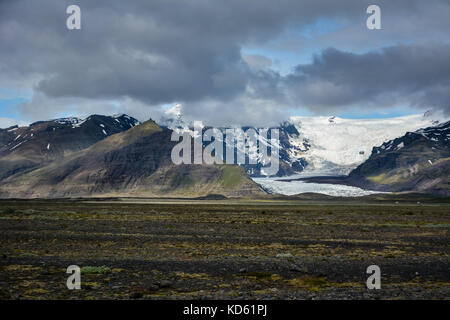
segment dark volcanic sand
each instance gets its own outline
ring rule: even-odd
[[[128,299],[133,298],[158,299],[448,299],[450,295],[450,206],[446,204],[375,204],[261,200],[257,201],[233,200],[209,201],[161,201],[76,202],[58,201],[0,201],[0,299]],[[105,274],[82,274],[82,290],[67,290],[66,285],[66,269],[68,265],[91,266],[106,266],[111,271]],[[367,277],[366,268],[373,264],[380,266],[382,273],[382,290],[368,290],[365,284]]]

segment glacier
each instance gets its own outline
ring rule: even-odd
[[[311,183],[293,179],[305,177],[324,176],[345,175],[369,158],[372,152],[373,147],[382,146],[385,142],[404,135],[408,132],[413,132],[421,128],[429,127],[445,121],[446,117],[441,114],[427,112],[423,115],[419,114],[385,119],[347,119],[336,117],[291,117],[289,122],[294,125],[299,134],[288,135],[289,143],[292,147],[287,151],[291,162],[303,157],[307,163],[306,168],[299,174],[283,178],[269,177],[252,179],[268,192],[286,195],[293,195],[311,192],[335,196],[349,197],[369,195],[380,192],[344,185]]]
[[[380,147],[386,142],[402,136],[409,132],[414,132],[422,128],[426,128],[448,120],[448,116],[438,112],[428,111],[423,114],[418,114],[389,118],[365,119],[348,119],[335,116],[292,116],[280,125],[280,149],[281,160],[288,164],[301,177],[346,175],[369,158],[374,147]],[[285,181],[279,177],[260,177],[264,174],[263,170],[258,174],[254,172],[254,168],[246,168],[247,172],[253,180],[269,192],[290,195],[308,192],[314,192],[337,196],[357,196],[371,194],[376,192],[344,185],[308,183],[301,181]],[[181,104],[177,103],[165,112],[159,123],[171,129],[180,131],[189,130],[192,124],[184,121]],[[293,166],[297,163],[302,165]],[[295,177],[291,175],[288,179]]]
[[[271,178],[253,178],[254,181],[260,185],[267,191],[274,194],[293,195],[304,193],[318,193],[332,196],[351,197],[362,196],[381,192],[361,189],[361,188],[343,185],[331,184],[308,183],[301,181],[283,181],[283,179]]]
[[[292,146],[305,150],[299,156],[305,159],[308,164],[306,168],[307,173],[328,171],[332,175],[338,175],[347,174],[353,169],[369,158],[373,147],[380,146],[385,142],[396,138],[413,131],[434,125],[445,118],[442,114],[426,113],[385,119],[347,119],[336,117],[331,118],[327,117],[305,117],[295,116],[290,118],[290,122],[294,125],[300,134],[289,137],[289,141]]]

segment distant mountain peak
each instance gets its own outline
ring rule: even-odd
[[[429,127],[422,129],[420,129],[412,133],[418,134],[431,141],[435,142],[439,142],[447,143],[450,139],[450,121],[446,121],[448,122],[441,123],[434,126]]]
[[[162,126],[178,132],[181,132],[188,131],[190,125],[183,119],[182,112],[182,105],[178,103],[177,103],[172,106],[172,107],[165,111],[163,115],[158,123]]]
[[[65,117],[47,120],[45,121],[38,121],[30,124],[29,127],[32,127],[40,124],[54,122],[58,124],[65,125],[70,125],[74,128],[77,128],[84,124],[87,121],[95,119],[102,121],[107,119],[114,120],[118,123],[121,123],[120,119],[123,119],[126,123],[132,127],[141,123],[138,120],[132,117],[125,114],[116,114],[112,116],[109,116],[93,114],[85,118],[73,117]]]

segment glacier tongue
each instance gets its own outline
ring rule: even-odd
[[[377,193],[381,193],[381,192],[366,190],[356,187],[344,185],[311,183],[297,180],[289,181],[283,181],[283,178],[254,178],[252,179],[270,193],[288,195],[295,195],[305,193],[318,193],[332,196],[347,197],[352,197],[368,195]],[[299,175],[291,176],[291,178],[298,177],[305,177],[309,174],[301,174]]]

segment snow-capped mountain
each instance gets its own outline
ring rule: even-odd
[[[285,176],[305,171],[306,174],[329,175],[345,175],[369,158],[373,147],[381,145],[385,142],[403,135],[408,132],[435,125],[446,119],[443,115],[429,111],[424,114],[412,115],[393,118],[379,119],[345,119],[333,116],[329,117],[320,116],[314,117],[292,117],[278,126],[280,133],[280,170],[277,176]],[[162,125],[174,130],[188,130],[193,126],[183,120],[181,105],[176,104],[165,113]],[[236,163],[246,168],[248,174],[253,177],[259,177],[263,175],[261,171],[262,164],[254,165]],[[226,128],[220,128],[224,133]],[[244,131],[250,127],[243,127]],[[257,148],[255,145],[249,148]],[[205,126],[204,130],[210,128]]]
[[[375,190],[398,191],[412,191],[431,192],[448,196],[450,187],[450,121],[434,126],[408,133],[401,137],[385,142],[379,147],[374,147],[369,159],[352,171],[347,180],[354,185]]]
[[[269,163],[264,163],[262,155],[259,149],[259,142],[255,142],[251,139],[247,139],[245,144],[237,143],[233,138],[233,142],[236,142],[233,147],[234,157],[234,164],[244,167],[248,175],[252,177],[264,176],[264,167],[269,165]],[[193,139],[197,133],[192,130],[194,130],[194,123],[185,121],[182,115],[182,104],[176,104],[167,110],[158,122],[161,127],[170,129],[179,133],[190,133]],[[276,145],[280,151],[280,169],[277,176],[282,176],[289,175],[294,173],[293,167],[297,168],[301,171],[303,168],[301,162],[288,163],[284,160],[289,158],[286,152],[286,147],[292,147],[285,144],[287,132],[294,133],[296,129],[291,125],[286,122],[284,130],[280,130],[280,145]],[[226,162],[228,149],[226,145],[228,132],[232,130],[236,140],[246,139],[243,133],[250,129],[258,133],[260,129],[252,127],[226,127],[214,128],[221,131],[222,136],[217,138],[223,145],[223,150],[222,163]],[[203,143],[203,147],[207,146],[213,138],[208,136],[207,131],[213,128],[204,124],[202,128]],[[269,132],[267,138],[261,140],[270,151],[272,147]],[[245,162],[238,157],[238,151],[245,155]],[[267,161],[270,161],[270,155],[268,155]]]
[[[96,120],[101,122],[104,121],[109,122],[114,121],[113,126],[119,126],[123,128],[128,129],[137,125],[140,123],[138,120],[125,114],[116,114],[112,116],[92,115],[86,118],[70,117],[53,119],[46,121],[40,121],[30,124],[30,127],[39,124],[50,122],[54,122],[58,124],[70,126],[72,127],[72,129],[81,127],[87,121]]]
[[[62,158],[68,154],[82,150],[101,140],[112,135],[129,129],[139,124],[139,121],[124,114],[113,116],[93,115],[83,119],[74,117],[54,119],[46,121],[35,122],[27,126],[15,126],[4,129],[0,129],[0,179],[16,173],[22,171],[28,170],[45,162]]]
[[[445,150],[446,152],[450,152],[450,121],[448,121],[438,125],[417,130],[413,132],[407,132],[404,136],[384,142],[380,147],[374,147],[371,156],[389,153],[389,152],[398,151],[406,147],[407,148],[418,140],[423,140],[424,144],[426,144],[429,149],[434,150]],[[435,160],[428,159],[428,161],[431,165]]]
[[[42,144],[46,146],[52,143],[55,147],[64,145],[60,151],[67,151],[66,148],[77,150],[79,145],[85,146],[102,139],[107,136],[129,129],[139,124],[138,120],[124,114],[112,116],[93,115],[83,119],[75,117],[61,118],[44,121],[40,121],[32,123],[28,126],[19,127],[15,126],[4,129],[0,129],[0,153],[4,154],[16,149],[21,145],[30,144],[34,146]],[[31,149],[29,146],[24,149]],[[51,148],[46,147],[47,151]]]

